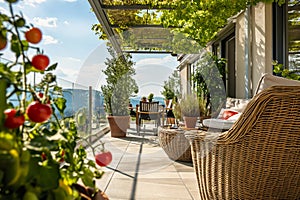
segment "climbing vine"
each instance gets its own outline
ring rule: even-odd
[[[121,1],[117,0],[111,1],[106,0],[102,2],[105,5],[148,5],[150,12],[143,10],[121,10],[107,11],[108,16],[111,24],[117,25],[116,31],[119,33],[126,31],[131,26],[145,24],[159,24],[165,27],[172,27],[175,32],[184,34],[188,38],[197,42],[203,46],[205,45],[216,36],[217,32],[227,24],[227,20],[241,11],[246,9],[249,5],[254,5],[260,2],[271,3],[276,2],[280,5],[284,4],[286,0],[196,0],[171,0],[133,0]],[[100,39],[107,39],[107,35],[103,31],[101,24],[95,24],[92,28],[99,36]]]

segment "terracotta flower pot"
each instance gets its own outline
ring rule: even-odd
[[[183,117],[184,119],[186,129],[187,128],[195,128],[197,120],[197,117],[191,117],[185,116]]]
[[[127,129],[128,129],[128,125],[130,118],[130,116],[107,116],[108,121],[109,123],[111,135],[113,137],[126,137]]]

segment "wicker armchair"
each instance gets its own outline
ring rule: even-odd
[[[232,128],[225,132],[199,131],[190,131],[185,133],[191,144],[191,151],[201,199],[296,199],[300,199],[300,86],[272,86],[256,95],[248,104],[240,118],[235,123]]]

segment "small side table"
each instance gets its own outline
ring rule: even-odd
[[[191,149],[190,144],[188,139],[184,136],[185,130],[179,129],[174,129],[164,128],[160,127],[158,131],[158,136],[160,145],[166,153],[171,160],[177,161],[192,162]]]

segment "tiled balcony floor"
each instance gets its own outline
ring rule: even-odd
[[[153,135],[153,125],[147,123],[145,133],[143,130],[140,136],[137,135],[135,129],[135,125],[131,123],[131,128],[128,130],[127,137],[123,138],[114,138],[110,137],[110,133],[105,134],[101,139],[105,144],[105,148],[112,152],[113,156],[113,161],[108,167],[102,168],[105,172],[104,176],[96,184],[108,195],[111,200],[195,200],[199,200],[199,196],[195,173],[191,163],[181,162],[175,162],[169,159],[165,152],[159,145],[158,137]]]

